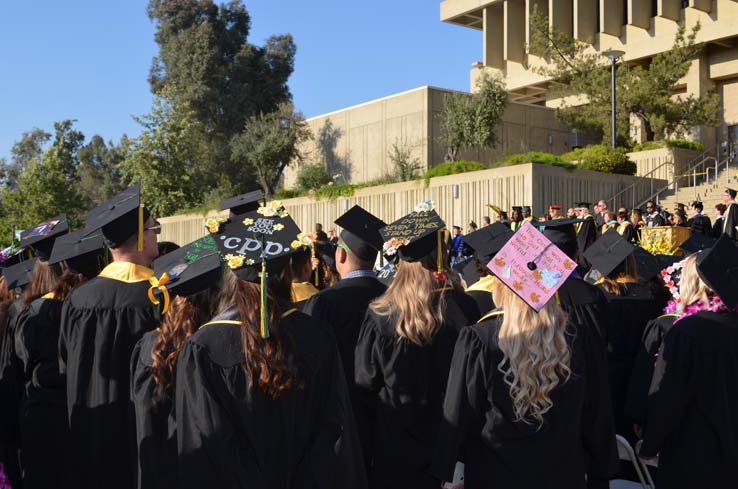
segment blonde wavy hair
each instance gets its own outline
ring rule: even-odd
[[[494,302],[505,311],[499,334],[498,344],[505,357],[497,366],[509,388],[516,419],[531,425],[531,417],[541,426],[544,420],[543,416],[554,406],[550,396],[556,387],[568,381],[571,375],[570,363],[571,355],[565,336],[567,316],[558,304],[552,299],[537,313],[498,279],[494,287]]]
[[[677,308],[677,312],[682,313],[685,307],[698,302],[702,302],[706,307],[709,303],[708,296],[715,293],[700,277],[697,271],[696,262],[697,253],[687,258],[683,265],[680,279],[679,288],[680,299]]]
[[[434,277],[437,264],[435,252],[416,262],[409,262],[403,261],[398,264],[396,275],[385,293],[370,304],[370,309],[379,316],[388,317],[395,322],[395,329],[400,338],[405,338],[417,345],[422,346],[430,343],[443,319],[446,291],[438,291],[442,287]],[[459,291],[463,290],[457,275],[452,270],[446,270],[446,274],[451,288]]]

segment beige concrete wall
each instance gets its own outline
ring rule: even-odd
[[[429,87],[423,87],[310,119],[308,123],[315,138],[302,148],[308,154],[307,161],[320,160],[321,148],[330,147],[329,156],[325,162],[331,175],[341,175],[337,182],[361,183],[377,179],[393,172],[393,165],[388,155],[393,143],[406,144],[420,160],[423,170],[443,162],[447,149],[437,141],[441,134],[439,117],[442,111],[445,97],[452,91]],[[568,151],[568,130],[556,118],[553,110],[544,107],[512,103],[508,107],[499,130],[500,142],[497,148],[483,151],[472,150],[462,152],[459,158],[478,161],[486,164],[496,161],[501,155],[531,151],[545,151],[560,154]],[[286,188],[294,188],[299,165],[293,165],[284,172],[284,184]],[[321,133],[331,136],[321,138]]]
[[[647,176],[651,178],[669,180],[675,175],[685,174],[691,166],[697,165],[701,153],[695,151],[679,148],[672,149],[668,148],[661,148],[652,150],[628,153],[629,159],[637,164],[637,175],[642,176]]]
[[[424,181],[407,182],[357,190],[353,197],[318,201],[306,197],[284,200],[284,204],[301,229],[312,229],[316,222],[322,223],[326,229],[332,228],[334,220],[353,205],[358,204],[385,220],[390,222],[410,212],[417,203],[427,199],[435,200],[438,212],[448,225],[465,225],[472,219],[479,223],[482,217],[490,214],[485,205],[490,203],[509,210],[513,205],[531,205],[536,216],[544,213],[549,205],[555,203],[567,207],[580,200],[596,201],[603,198],[607,199],[634,183],[639,182],[634,193],[626,193],[620,196],[615,205],[632,205],[631,201],[646,198],[650,190],[649,183],[630,176],[604,174],[590,171],[568,171],[561,168],[534,164],[528,164],[434,178],[426,188]],[[158,219],[162,224],[161,240],[170,240],[182,245],[205,235],[204,215],[185,215]]]

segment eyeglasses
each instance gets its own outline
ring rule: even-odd
[[[343,243],[337,243],[337,247],[343,250],[346,254],[350,254],[350,251],[348,247]]]

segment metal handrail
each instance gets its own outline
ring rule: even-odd
[[[612,196],[606,201],[612,201],[614,207],[615,199],[622,194],[635,187],[644,179],[649,178],[653,181],[652,175],[658,170],[665,166],[673,165],[673,161],[665,161],[651,170],[647,174],[639,176],[637,180],[624,189],[618,192]]]

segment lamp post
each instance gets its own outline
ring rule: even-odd
[[[611,109],[611,144],[614,149],[616,146],[616,64],[618,59],[622,57],[625,53],[619,50],[608,50],[602,54],[611,60],[611,100],[612,104]]]

